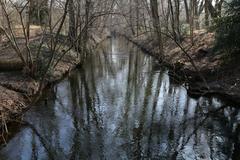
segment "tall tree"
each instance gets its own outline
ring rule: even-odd
[[[184,0],[185,11],[186,17],[186,22],[189,23],[190,23],[189,7],[188,2],[187,0]]]
[[[76,18],[75,14],[74,1],[75,0],[70,0],[69,3],[68,8],[69,12],[68,10],[69,14],[69,30],[68,34],[71,42],[74,43],[75,39],[76,41],[77,32],[76,25],[76,21],[75,16]]]
[[[152,16],[153,25],[155,29],[156,34],[157,32],[157,37],[159,48],[160,59],[162,59],[162,57],[164,53],[163,47],[162,34],[160,19],[159,15],[158,6],[158,1],[156,0],[150,0],[150,4],[151,8]]]
[[[209,27],[209,16],[208,3],[209,3],[208,0],[205,0],[205,6],[204,4],[205,10],[205,26],[208,27]]]

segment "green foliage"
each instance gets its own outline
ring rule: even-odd
[[[233,0],[229,3],[226,3],[226,11],[223,17],[220,18],[216,20],[216,32],[217,48],[225,50],[227,53],[228,54],[232,56],[240,51],[240,6],[240,0]]]

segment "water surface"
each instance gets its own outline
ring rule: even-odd
[[[232,107],[226,107],[222,109],[224,102],[216,98],[204,98],[194,99],[189,97],[186,90],[183,86],[171,84],[167,69],[157,69],[155,61],[149,56],[145,55],[137,48],[133,45],[122,40],[112,39],[107,41],[101,46],[96,54],[89,56],[86,62],[82,68],[75,71],[67,78],[49,90],[46,94],[44,98],[33,107],[24,115],[23,120],[28,124],[20,128],[19,132],[4,146],[0,149],[0,159],[7,160],[45,160],[49,159],[60,160],[74,160],[87,159],[96,160],[101,159],[105,160],[132,159],[155,159],[163,160],[167,159],[206,160],[210,159],[221,160],[227,160],[239,156],[239,139],[238,135],[240,131],[239,120],[240,122],[240,112]]]

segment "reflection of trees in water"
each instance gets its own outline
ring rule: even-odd
[[[240,124],[236,124],[236,127],[233,133],[233,139],[235,140],[232,140],[236,143],[233,144],[233,148],[232,157],[231,155],[232,159],[233,160],[239,160],[240,158]]]
[[[31,151],[32,157],[37,159],[39,151],[44,147],[44,153],[50,159],[62,158],[67,159],[112,159],[121,157],[131,159],[155,158],[156,159],[180,159],[187,156],[187,152],[192,152],[193,159],[202,158],[215,158],[224,159],[223,156],[232,157],[236,159],[239,157],[239,125],[236,118],[238,112],[227,108],[222,108],[215,111],[211,100],[202,99],[196,101],[188,97],[184,89],[170,84],[167,71],[152,72],[153,61],[149,57],[142,54],[138,54],[140,51],[129,44],[126,49],[120,51],[118,47],[114,56],[108,49],[101,48],[99,54],[89,55],[88,59],[83,68],[71,75],[67,81],[57,86],[55,90],[53,89],[49,100],[47,106],[41,104],[39,108],[30,113],[34,115],[27,115],[27,120],[30,124],[28,128],[31,132]],[[226,111],[229,111],[229,117],[223,116]],[[126,43],[117,43],[121,46]],[[63,129],[68,132],[63,134]],[[225,155],[217,155],[221,153]]]
[[[141,159],[142,149],[141,141],[143,136],[144,124],[146,121],[146,116],[147,108],[150,98],[150,97],[152,94],[152,88],[153,78],[153,74],[151,74],[147,82],[147,85],[145,89],[144,99],[143,104],[142,110],[138,121],[140,123],[135,127],[133,129],[133,148],[133,159]]]
[[[39,147],[39,143],[38,143],[39,141],[41,145],[44,149],[47,154],[47,156],[50,160],[54,160],[55,155],[57,155],[57,152],[54,150],[53,149],[47,140],[42,136],[43,134],[38,132],[38,130],[34,127],[36,126],[34,126],[28,122],[23,122],[23,124],[27,126],[30,130],[31,128],[31,134],[32,132],[31,137],[32,135],[31,146],[32,144],[31,149],[32,149],[31,156],[34,159],[38,159],[38,149],[40,149],[36,147]]]
[[[216,121],[212,114],[208,115],[203,113],[211,107],[211,103],[204,108],[199,102],[195,105],[190,103],[192,100],[182,93],[180,89],[168,85],[168,79],[165,72],[157,73],[151,72],[151,61],[144,56],[136,54],[129,54],[128,61],[124,60],[114,61],[113,55],[108,55],[107,51],[102,51],[105,53],[90,58],[91,61],[78,73],[70,78],[71,94],[73,106],[73,120],[75,131],[72,149],[71,159],[82,158],[93,158],[94,156],[104,158],[107,150],[105,145],[104,134],[109,131],[105,130],[103,125],[104,121],[104,116],[101,111],[101,96],[99,96],[98,89],[101,94],[108,94],[113,98],[111,103],[114,104],[117,94],[114,92],[120,88],[110,88],[104,85],[99,89],[101,85],[101,81],[106,75],[114,78],[118,72],[122,71],[128,65],[128,69],[126,75],[127,80],[125,85],[126,89],[122,106],[123,110],[122,117],[118,121],[113,123],[118,125],[115,136],[121,136],[128,142],[119,150],[124,150],[128,158],[133,159],[139,159],[149,157],[160,159],[170,157],[174,159],[182,156],[187,146],[192,148],[194,158],[206,158],[202,152],[206,151],[200,149],[202,141],[207,149],[209,147],[209,157],[216,157],[218,149],[224,153],[221,148],[217,148],[216,143],[218,143],[216,139],[219,130],[224,130],[223,123]],[[224,139],[225,145],[230,146],[230,140]],[[161,97],[163,102],[159,104],[159,97]],[[208,138],[203,142],[202,140],[203,137]],[[182,97],[184,102],[179,103]],[[138,124],[134,124],[137,120]],[[137,52],[132,50],[130,52]]]
[[[154,119],[156,111],[157,103],[158,103],[158,99],[160,91],[161,81],[162,83],[161,78],[161,74],[160,72],[158,77],[156,91],[154,97],[152,108],[151,119],[149,133],[147,147],[147,157],[152,157],[152,148],[151,150],[152,145],[152,141],[153,129]]]
[[[74,142],[71,149],[72,152],[70,158],[72,160],[79,159],[86,156],[84,152],[80,149],[84,147],[82,142],[80,138],[82,133],[83,133],[84,123],[82,111],[83,109],[82,105],[81,105],[83,100],[82,99],[82,90],[81,88],[78,73],[77,75],[71,76],[69,78],[71,93],[73,107],[72,114],[73,119],[73,123],[75,130],[75,132],[73,138],[73,142]]]
[[[91,81],[88,81],[84,69],[80,69],[82,70],[70,78],[70,83],[72,82],[71,88],[73,104],[74,109],[73,110],[74,128],[76,129],[74,138],[73,142],[71,159],[92,158],[93,152],[96,152],[92,146],[97,145],[99,157],[103,157],[103,152],[102,147],[103,145],[101,117],[97,112],[96,104],[100,104],[99,100],[98,95],[95,84],[94,74],[90,74],[89,77]],[[92,132],[95,132],[96,137],[92,137]],[[79,97],[79,100],[77,101],[76,97]],[[95,139],[93,140],[93,138],[97,138]]]
[[[48,158],[51,159],[56,159],[54,158],[56,155],[60,155],[62,151],[61,147],[59,145],[59,138],[56,138],[56,139],[55,143],[52,143],[52,139],[58,136],[58,128],[51,123],[47,123],[42,119],[51,119],[55,117],[54,106],[55,101],[59,101],[59,105],[61,103],[57,96],[56,98],[56,93],[54,89],[52,87],[47,94],[48,99],[48,103],[42,103],[37,110],[41,110],[40,112],[43,110],[47,110],[49,114],[45,114],[37,115],[37,111],[32,113],[29,118],[27,116],[27,120],[22,122],[27,128],[28,126],[27,132],[29,131],[31,134],[31,140],[28,139],[27,141],[30,141],[32,151],[30,152],[32,157],[36,159],[37,159],[39,150],[42,146],[43,147],[45,151]],[[56,150],[55,151],[55,147],[60,149]],[[57,121],[55,118],[53,121]],[[23,151],[25,150],[23,147]]]

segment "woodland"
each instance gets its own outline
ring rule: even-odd
[[[239,64],[240,56],[240,0],[0,0],[0,145],[0,159],[19,159],[23,160],[34,159],[162,159],[240,159],[240,68]],[[26,125],[33,133],[31,155],[25,154],[14,147],[15,141],[20,134],[29,135],[25,132]],[[60,124],[55,124],[55,116],[59,114],[57,119],[61,119],[61,125],[68,121],[73,122],[64,126],[73,126],[74,132],[61,126],[58,135],[54,134]],[[183,120],[176,115],[180,116],[181,108],[181,101],[187,108],[183,109]],[[58,145],[72,143],[70,151]],[[203,139],[207,139],[208,151],[204,150]],[[44,128],[48,130],[46,124],[52,124],[50,128],[51,132],[45,134]],[[63,132],[76,135],[71,140]],[[165,82],[164,73],[168,75],[169,83]],[[71,112],[71,120],[66,119],[68,112]],[[12,151],[20,152],[17,156],[11,155]],[[194,115],[189,116],[191,110],[195,110]],[[166,126],[166,139],[163,126]],[[59,94],[66,94],[60,97],[56,98]],[[57,110],[64,110],[61,114]],[[109,133],[112,128],[117,129]],[[71,105],[73,110],[68,110]],[[55,139],[60,139],[54,144]],[[26,142],[31,140],[22,140]]]

